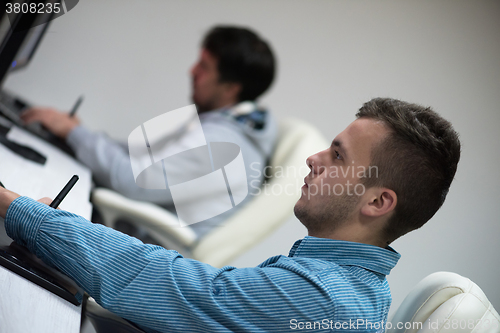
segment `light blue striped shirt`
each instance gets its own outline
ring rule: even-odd
[[[55,266],[69,276],[104,307],[150,331],[171,332],[220,332],[351,331],[375,332],[383,330],[391,302],[390,290],[385,277],[396,264],[401,256],[392,249],[357,243],[311,237],[306,237],[294,244],[288,257],[280,255],[268,259],[257,267],[240,269],[228,266],[219,269],[191,259],[186,259],[176,252],[152,245],[144,244],[138,240],[65,211],[56,210],[25,197],[20,197],[10,205],[4,222],[8,235],[46,262]]]

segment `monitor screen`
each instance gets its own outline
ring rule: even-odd
[[[8,73],[12,70],[21,68],[27,65],[34,54],[43,36],[47,29],[51,19],[54,13],[22,13],[18,14],[1,12],[0,17],[0,86],[4,81]],[[51,4],[55,0],[50,0],[46,2]]]
[[[6,13],[2,12],[0,12],[0,48],[10,32],[11,22],[10,24],[9,18],[8,18]]]
[[[41,39],[49,24],[50,23],[46,23],[41,25],[36,26],[30,29],[21,46],[13,62],[10,71],[26,66],[34,54],[41,40]]]

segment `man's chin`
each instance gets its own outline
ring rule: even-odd
[[[306,207],[298,202],[297,203],[294,208],[294,214],[301,224],[305,226],[308,231],[308,234],[311,230],[310,231],[311,222],[311,218],[308,213]]]
[[[195,95],[193,95],[195,94],[191,95],[191,101],[196,107],[198,113],[204,112],[202,111],[203,107],[197,99]]]
[[[300,220],[307,215],[306,212],[306,210],[303,204],[303,203],[299,202],[302,200],[300,198],[295,205],[294,208],[294,215]]]
[[[193,101],[194,105],[195,104],[198,114],[200,114],[206,112],[213,110],[212,109],[208,107],[201,104],[197,103]]]

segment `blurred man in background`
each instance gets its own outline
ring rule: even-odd
[[[275,75],[275,58],[268,44],[255,33],[245,28],[226,26],[216,26],[209,31],[202,42],[199,58],[190,71],[192,79],[192,100],[196,106],[207,143],[214,142],[229,142],[237,144],[241,149],[247,173],[247,182],[250,196],[258,190],[254,179],[248,175],[250,167],[264,169],[273,149],[277,133],[276,125],[271,114],[257,105],[256,100],[270,87]],[[78,119],[52,108],[37,107],[27,110],[22,117],[26,123],[39,122],[54,134],[65,140],[74,151],[77,158],[91,169],[97,185],[112,189],[131,199],[153,202],[175,212],[170,190],[155,190],[140,188],[135,182],[127,147],[100,133],[93,132],[81,125]],[[224,213],[199,223],[190,225],[200,238],[238,210],[243,203]],[[171,173],[182,173],[187,179],[191,173],[194,179],[200,161],[192,157],[177,161],[175,166],[168,166]],[[188,146],[191,141],[196,140],[190,131],[181,132],[176,142],[166,142],[171,145],[184,144]],[[151,174],[157,181],[164,182],[164,170],[157,167]],[[210,206],[220,205],[223,200],[214,193]],[[259,185],[262,180],[262,171],[259,175]]]

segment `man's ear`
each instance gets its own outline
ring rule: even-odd
[[[392,190],[386,188],[382,188],[372,187],[365,192],[366,200],[361,209],[361,214],[371,217],[379,217],[387,214],[393,212],[397,204],[397,197],[396,193]]]

